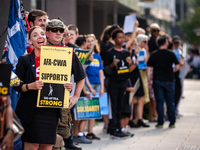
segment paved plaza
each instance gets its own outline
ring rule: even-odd
[[[179,107],[180,113],[184,116],[176,120],[176,128],[172,129],[168,128],[169,123],[167,120],[165,123],[163,129],[159,129],[155,128],[156,123],[149,123],[151,128],[132,128],[128,131],[135,134],[134,138],[122,139],[111,139],[109,135],[102,132],[103,127],[103,123],[99,123],[95,126],[93,130],[96,135],[102,139],[99,141],[95,141],[91,144],[80,144],[83,150],[141,150],[200,150],[200,80],[184,80],[184,92],[183,94],[184,98],[181,102]]]

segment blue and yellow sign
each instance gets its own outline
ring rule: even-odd
[[[74,111],[75,115],[75,119],[78,120],[96,119],[98,119],[102,117],[101,114],[100,106],[99,101],[99,97],[94,97],[90,100],[86,99],[88,98],[83,98],[81,97],[76,104]]]

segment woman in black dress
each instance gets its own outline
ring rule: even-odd
[[[130,72],[130,78],[132,86],[134,86],[137,80],[139,79],[140,84],[139,88],[135,94],[132,103],[132,109],[133,109],[135,101],[136,98],[137,102],[137,105],[135,109],[136,110],[135,119],[136,124],[132,121],[133,117],[133,114],[131,114],[131,116],[129,124],[132,127],[149,127],[149,125],[145,124],[143,121],[143,107],[144,95],[144,91],[142,82],[139,70],[137,66],[138,64],[137,55],[138,51],[137,46],[137,42],[135,39],[131,46],[128,50],[130,54],[134,65],[136,66],[134,70]]]
[[[41,46],[46,43],[46,35],[44,30],[40,26],[36,26],[31,28],[29,32],[29,44],[33,45],[34,51],[26,55],[20,56],[18,63],[16,67],[16,72],[17,76],[24,82],[15,86],[15,90],[21,93],[16,109],[16,112],[21,121],[25,131],[22,137],[22,141],[24,142],[24,150],[51,150],[56,141],[56,132],[58,120],[60,116],[60,109],[56,108],[44,108],[36,107],[37,98],[38,90],[42,89],[43,82],[39,80],[40,62],[40,56]],[[67,83],[63,86],[70,91],[72,88],[72,83]]]

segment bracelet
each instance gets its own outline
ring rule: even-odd
[[[26,86],[27,92],[29,90],[28,85],[27,83]]]
[[[6,134],[9,130],[12,130],[14,132],[13,128],[12,127],[8,127],[6,130]]]

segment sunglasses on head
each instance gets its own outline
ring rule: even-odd
[[[64,33],[64,29],[63,28],[57,29],[59,28],[53,28],[49,29],[54,33],[57,33],[59,30],[60,33]]]
[[[159,32],[161,31],[157,29],[153,29],[153,32]]]

